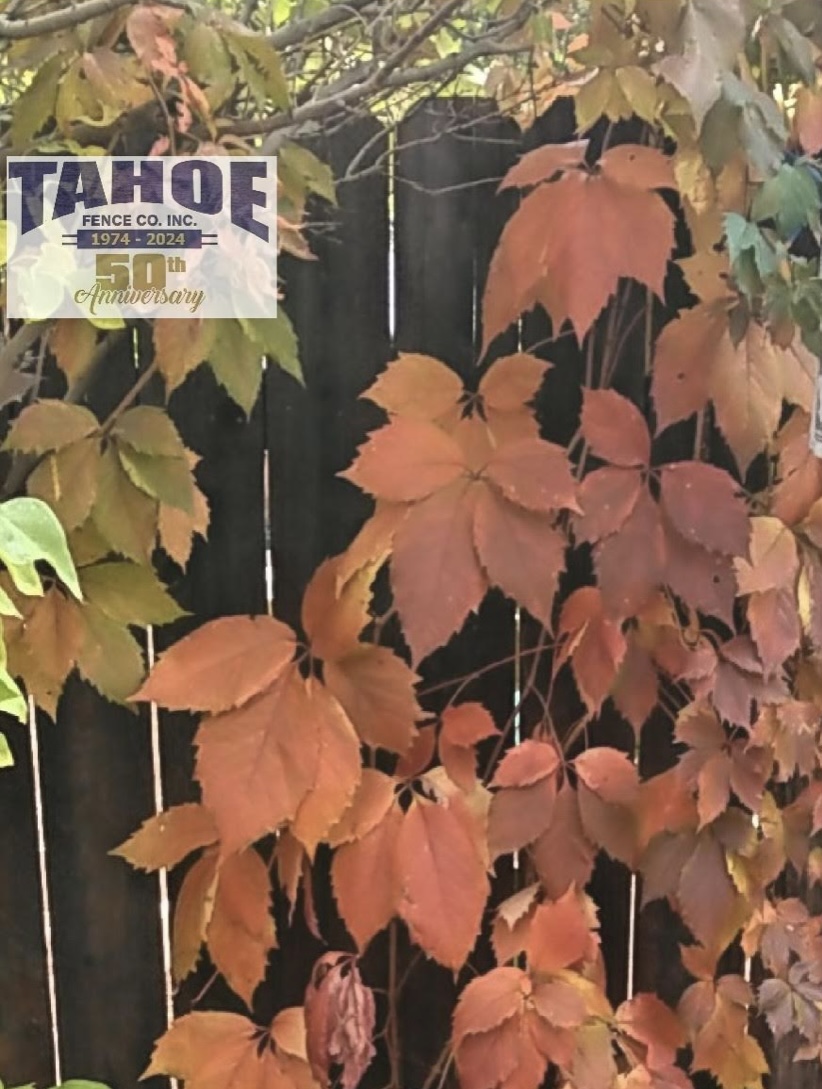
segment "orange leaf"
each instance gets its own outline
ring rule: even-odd
[[[271,911],[271,892],[268,868],[254,848],[238,854],[229,856],[219,868],[213,907],[206,931],[207,944],[213,962],[231,988],[250,1006],[254,992],[265,976],[269,951],[276,946],[276,933]]]
[[[150,1065],[142,1077],[146,1078],[156,1075],[166,1075],[184,1080],[188,1089],[226,1089],[230,1086],[243,1086],[249,1089],[286,1089],[290,1084],[273,1049],[259,1046],[263,1031],[246,1018],[236,1014],[220,1012],[196,1012],[177,1019],[156,1044]]]
[[[668,188],[673,189],[677,188],[672,160],[659,150],[642,145],[624,144],[610,148],[602,156],[597,165],[599,169],[606,177],[619,184],[647,190]]]
[[[204,807],[195,802],[174,807],[145,821],[140,829],[111,853],[125,859],[134,867],[149,871],[176,866],[191,851],[214,844],[218,835],[212,816]]]
[[[496,414],[517,414],[535,398],[547,373],[553,365],[528,353],[521,352],[495,360],[479,383],[479,391],[489,423],[493,424]]]
[[[612,390],[594,390],[586,389],[583,394],[583,405],[581,421],[582,434],[595,456],[616,466],[627,468],[647,466],[650,456],[650,437],[645,420],[633,403]]]
[[[517,967],[500,967],[470,981],[463,990],[454,1012],[452,1038],[457,1049],[466,1036],[493,1031],[512,1018],[520,1016],[524,1011],[525,1002],[531,993],[531,983],[526,973]]]
[[[440,758],[450,778],[464,791],[469,792],[476,786],[476,757],[474,746],[485,739],[497,735],[498,731],[489,712],[479,703],[466,703],[445,709],[442,716],[442,726],[438,740]]]
[[[503,494],[512,503],[527,510],[543,513],[549,513],[563,509],[579,511],[576,499],[576,486],[564,448],[537,438],[527,438],[515,443],[506,444],[499,448],[487,465],[485,475]]]
[[[408,666],[388,648],[366,645],[339,661],[325,662],[324,677],[327,686],[343,707],[359,736],[366,744],[402,754],[407,751],[416,734],[415,722],[423,716],[417,701],[414,688],[418,678]]]
[[[663,167],[650,168],[645,155],[631,163],[629,149],[619,149],[619,154],[597,174],[575,170],[527,195],[505,228],[490,267],[483,307],[484,348],[524,312],[541,302],[558,328],[568,317],[580,339],[585,335],[623,278],[632,277],[661,296],[668,260],[674,244],[674,217],[658,195],[646,191],[648,185],[669,184],[662,181]]]
[[[400,780],[412,780],[419,777],[429,766],[433,758],[436,747],[436,729],[432,724],[420,728],[409,750],[402,755],[395,768],[395,775]]]
[[[438,360],[426,355],[411,353],[401,353],[362,396],[372,401],[391,415],[432,422],[452,417],[463,394],[463,384],[456,372]]]
[[[571,889],[558,901],[541,905],[535,910],[529,929],[526,951],[530,968],[541,973],[551,974],[573,965],[585,959],[589,951],[591,940],[591,931],[575,890]]]
[[[314,743],[317,747],[315,776],[312,786],[301,802],[291,826],[291,832],[303,845],[312,860],[317,846],[346,811],[360,782],[362,771],[359,739],[346,713],[331,693],[319,682],[312,678],[308,683],[312,714],[317,728]]]
[[[150,700],[172,710],[190,710],[220,712],[241,706],[266,689],[281,675],[293,657],[295,649],[295,634],[285,625],[267,616],[255,617],[232,616],[218,619],[204,625],[165,652],[140,690],[133,696],[132,700]]]
[[[196,966],[202,946],[206,938],[206,930],[212,913],[217,875],[217,852],[207,852],[193,864],[184,877],[175,904],[172,934],[172,973],[176,984],[185,979]]]
[[[363,768],[361,779],[349,806],[339,820],[330,830],[327,838],[330,846],[334,847],[361,839],[381,822],[393,803],[397,781],[374,768]]]
[[[473,538],[474,512],[480,485],[461,481],[440,492],[411,511],[396,533],[391,568],[392,589],[406,639],[416,663],[441,646],[461,627],[469,613],[477,609],[486,591],[486,582],[477,560]]]
[[[599,746],[587,750],[575,759],[574,765],[581,781],[592,791],[605,801],[614,804],[630,805],[636,800],[639,786],[637,768],[624,752],[605,746]]]
[[[474,839],[453,801],[447,805],[437,805],[416,798],[404,818],[397,845],[397,873],[401,890],[399,913],[408,926],[413,940],[437,961],[456,972],[465,962],[476,941],[489,889],[487,876]]]
[[[463,454],[456,442],[431,422],[396,416],[391,423],[370,434],[368,441],[359,448],[358,455],[352,466],[340,475],[376,498],[397,502],[412,502],[424,499],[455,481],[464,474],[466,465]]]
[[[749,559],[744,558],[748,549],[741,549],[734,561],[737,575],[738,587],[740,595],[759,593],[793,587],[799,570],[799,562],[795,535],[779,518],[767,517],[756,517],[750,520],[750,552]]]
[[[561,144],[546,144],[523,155],[517,164],[509,170],[500,186],[500,190],[512,187],[525,188],[554,180],[557,175],[578,167],[584,164],[588,141],[577,141]]]
[[[491,785],[497,787],[525,787],[533,785],[548,777],[553,776],[560,767],[560,759],[553,744],[529,739],[508,751],[498,766]]]
[[[402,813],[393,803],[382,820],[363,837],[340,847],[335,852],[331,867],[331,875],[334,893],[341,917],[360,949],[364,949],[375,935],[387,925],[396,913],[399,897],[399,890],[395,875],[397,843],[403,820]]]
[[[622,1004],[617,1011],[616,1020],[620,1031],[647,1048],[646,1065],[651,1069],[659,1069],[674,1065],[677,1051],[687,1045],[687,1034],[676,1014],[655,995],[642,993]]]
[[[521,890],[500,904],[495,917],[491,938],[497,963],[502,964],[520,955],[525,949],[530,920],[537,904],[537,898],[542,888],[536,883]]]
[[[507,788],[496,793],[491,802],[488,820],[488,845],[492,860],[504,854],[520,850],[538,839],[550,825],[557,791],[557,781],[553,775],[528,786]]]
[[[822,93],[803,87],[798,91],[794,121],[794,128],[799,141],[806,154],[817,155],[822,151]]]
[[[474,519],[474,539],[479,560],[490,583],[498,587],[544,625],[550,628],[554,601],[560,576],[565,568],[566,539],[554,525],[552,516],[534,513],[515,505],[487,487],[478,493]]]
[[[375,572],[370,566],[364,566],[340,588],[338,576],[341,556],[326,561],[318,567],[305,590],[302,605],[302,625],[310,641],[313,654],[317,657],[330,660],[341,658],[356,648],[361,632],[370,620],[369,611],[372,593],[371,586]]]
[[[307,792],[313,788],[316,779],[319,748],[319,731],[315,692],[292,668],[265,693],[247,706],[204,721],[200,726],[196,738],[198,749],[196,773],[203,790],[204,802],[214,815],[224,851],[228,853],[242,848],[294,818]]]

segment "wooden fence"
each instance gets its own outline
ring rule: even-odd
[[[306,389],[270,367],[261,400],[248,423],[204,371],[192,377],[170,407],[186,443],[203,457],[198,476],[212,507],[209,545],[197,545],[188,573],[171,587],[192,618],[153,635],[158,649],[198,624],[222,614],[266,612],[271,573],[276,614],[296,625],[303,588],[318,562],[344,548],[368,512],[368,501],[337,477],[378,415],[357,397],[398,350],[437,355],[471,382],[477,357],[479,304],[489,260],[514,198],[496,196],[497,183],[524,148],[515,126],[468,102],[437,100],[420,107],[399,127],[396,156],[376,121],[363,118],[320,142],[339,177],[339,208],[312,240],[318,262],[283,261],[287,308],[300,337]],[[158,879],[135,873],[108,852],[159,807],[192,800],[192,719],[187,715],[126,711],[102,701],[87,685],[73,679],[61,703],[58,722],[38,721],[32,731],[8,726],[17,767],[0,775],[0,1077],[9,1085],[31,1081],[51,1086],[56,1076],[95,1078],[121,1089],[133,1088],[172,1007],[184,1013],[212,974],[205,964],[172,999],[167,980],[167,934]],[[685,983],[674,944],[682,936],[672,913],[659,902],[640,912],[625,868],[603,859],[593,876],[613,1001],[630,989],[654,989],[674,1001]],[[414,1025],[415,1046],[405,1056],[406,1085],[418,1089],[444,1037],[454,987],[447,972],[431,966],[419,987],[411,983],[402,1002]],[[502,598],[492,597],[466,631],[427,665],[427,677],[512,654],[517,642],[514,611]],[[285,1004],[299,1003],[319,943],[299,930],[272,958],[269,980],[259,991],[256,1014],[263,1019]],[[580,359],[568,337],[560,345],[568,392],[541,406],[553,439],[568,439],[576,426]],[[136,364],[129,350],[113,365],[92,407],[103,414],[117,401]],[[671,736],[661,727],[641,749],[645,773],[671,765]],[[571,137],[570,112],[559,107],[528,135],[528,144]],[[497,675],[480,696],[504,718],[514,704],[514,667],[505,679]],[[547,325],[536,317],[525,322],[521,335],[524,348],[545,339]],[[606,726],[610,743],[633,749],[631,732],[616,719]],[[781,1086],[817,1085],[816,1071],[807,1067],[801,1076],[785,1073],[774,1081]],[[646,394],[641,364],[622,389],[641,403]],[[206,994],[204,1005],[228,995],[217,985]],[[378,941],[368,959],[383,955]],[[354,179],[343,177],[355,159]]]

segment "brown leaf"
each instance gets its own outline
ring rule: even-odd
[[[86,408],[57,400],[41,400],[24,408],[12,424],[4,444],[5,449],[26,453],[40,454],[49,451],[55,451],[82,441],[99,429],[99,423],[95,415]]]
[[[529,848],[539,877],[549,896],[556,899],[562,896],[572,884],[580,888],[586,885],[593,869],[596,850],[586,835],[581,822],[577,793],[566,780],[559,792],[552,813],[551,823],[539,839]]]
[[[50,505],[67,531],[73,530],[86,521],[95,503],[97,496],[100,459],[100,441],[94,437],[73,443],[47,455],[33,470],[26,483],[28,494],[41,499]]]
[[[135,868],[151,871],[175,866],[194,850],[211,845],[216,841],[218,833],[211,815],[204,807],[195,802],[176,806],[145,821],[140,829],[111,853],[125,859]]]
[[[48,346],[62,372],[66,375],[70,387],[85,372],[92,358],[99,331],[88,321],[75,319],[63,319],[56,322],[49,336]]]
[[[357,649],[360,634],[370,620],[369,611],[372,593],[371,585],[375,572],[370,566],[363,567],[345,583],[344,587],[339,587],[339,558],[328,559],[318,567],[305,590],[302,603],[302,626],[310,641],[313,654],[317,657],[328,660],[340,659]]]
[[[206,930],[206,940],[213,963],[232,989],[250,1006],[254,992],[265,976],[269,951],[276,946],[276,934],[271,909],[271,890],[268,869],[258,853],[252,848],[226,858],[219,868],[213,906]]]
[[[822,92],[803,87],[798,90],[794,120],[794,130],[801,146],[805,153],[811,155],[816,155],[822,152]]]
[[[631,725],[637,738],[658,702],[658,682],[657,671],[649,654],[633,638],[628,641],[628,648],[617,677],[612,692],[614,703],[620,713]]]
[[[342,1067],[342,1089],[356,1089],[376,1052],[372,1042],[375,1024],[375,1003],[372,991],[364,986],[356,962],[348,954],[328,953],[315,964],[305,998],[305,1019],[307,1034],[307,1052],[312,1071],[324,1086],[331,1083],[331,1068],[335,1065]]]
[[[134,696],[133,700],[150,700],[172,710],[227,711],[245,704],[273,684],[284,671],[294,656],[296,638],[290,628],[268,616],[252,617],[221,617],[204,625],[162,654],[147,681]]]
[[[557,792],[557,779],[553,775],[527,786],[502,789],[495,794],[491,802],[488,821],[488,844],[492,861],[503,854],[520,850],[538,839],[550,825]]]
[[[597,390],[585,389],[583,396],[583,405],[581,423],[582,434],[595,456],[615,466],[628,468],[647,466],[650,455],[650,437],[645,420],[633,403],[612,390]]]
[[[793,587],[800,567],[795,535],[780,519],[772,517],[755,517],[750,520],[750,556],[746,559],[743,549],[735,560],[739,595],[759,593]]]
[[[432,725],[427,725],[420,728],[407,752],[402,755],[395,768],[395,775],[397,779],[404,781],[416,779],[428,768],[434,756],[436,748],[436,728]]]
[[[153,325],[153,338],[156,364],[166,383],[166,387],[169,394],[184,382],[189,373],[206,361],[213,345],[216,334],[216,323],[210,319],[187,319],[165,318],[156,320]]]
[[[399,913],[408,926],[414,941],[440,963],[456,972],[462,967],[476,941],[489,889],[483,862],[464,818],[453,801],[446,805],[439,805],[417,799],[405,815],[397,844],[397,873],[401,889]]]
[[[594,552],[594,562],[602,597],[608,610],[613,616],[621,618],[637,614],[651,601],[655,592],[664,581],[666,564],[665,535],[659,509],[647,491],[642,490],[632,512],[619,531],[600,541]]]
[[[335,853],[330,867],[334,893],[342,919],[362,951],[374,936],[387,925],[396,913],[399,899],[399,889],[395,874],[398,836],[403,823],[403,816],[396,804],[392,804],[380,822],[361,838],[340,846]]]
[[[339,661],[326,661],[324,668],[324,678],[327,686],[343,707],[362,741],[373,747],[380,747],[396,753],[406,753],[416,734],[415,723],[423,716],[414,692],[418,677],[400,658],[387,648],[374,645],[366,645]]]

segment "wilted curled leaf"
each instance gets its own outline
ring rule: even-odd
[[[374,994],[363,983],[357,963],[348,953],[328,953],[316,962],[305,998],[305,1014],[307,1033],[307,1052],[312,1071],[324,1086],[331,1084],[331,1067],[342,1066],[342,1089],[356,1089],[376,1052],[372,1041],[375,1021]]]

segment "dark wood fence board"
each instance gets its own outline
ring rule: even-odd
[[[115,707],[76,677],[69,681],[59,707],[56,724],[41,720],[40,729],[48,874],[52,908],[60,1049],[64,1075],[102,1080],[116,1089],[132,1087],[145,1066],[154,1040],[164,1026],[164,993],[157,884],[108,854],[153,811],[153,777],[148,714]],[[130,386],[136,366],[131,344],[126,343],[116,360],[110,361],[91,394],[90,405],[103,419]]]
[[[14,1085],[34,1080],[41,1084],[50,1084],[54,1062],[49,1002],[45,939],[42,922],[42,907],[35,812],[35,791],[28,727],[3,716],[3,728],[15,759],[15,766],[0,773],[0,871],[4,875],[0,885],[0,966],[3,982],[0,998],[0,1076],[7,1084]]]

